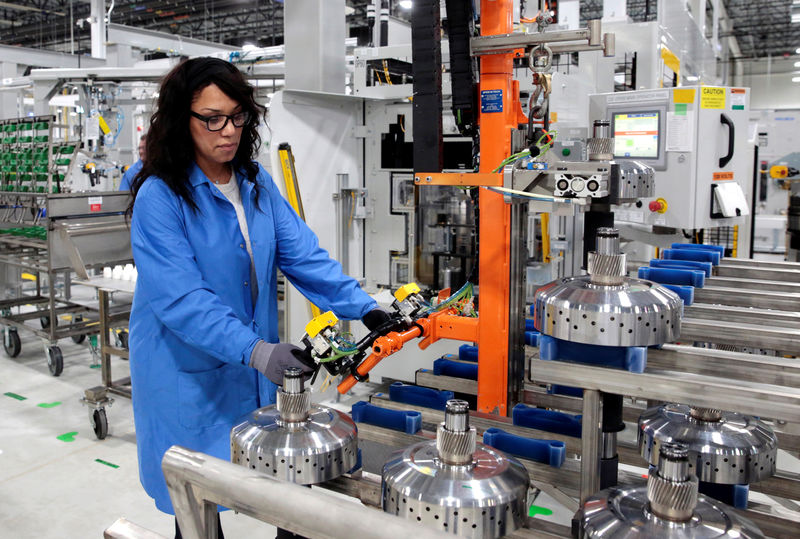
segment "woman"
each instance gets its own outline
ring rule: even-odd
[[[222,458],[229,459],[229,432],[237,417],[271,403],[285,367],[296,366],[309,373],[310,357],[292,344],[278,343],[277,326],[276,268],[280,268],[293,284],[314,303],[344,318],[359,319],[372,329],[389,317],[318,245],[316,237],[281,196],[269,175],[254,160],[260,142],[256,126],[265,109],[255,102],[253,89],[234,66],[220,59],[200,58],[182,62],[163,79],[148,135],[144,166],[132,183],[131,242],[139,275],[130,320],[131,377],[141,483],[161,511],[174,515],[160,465],[164,452],[174,443]]]

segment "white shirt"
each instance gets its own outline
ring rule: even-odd
[[[229,181],[225,184],[214,184],[219,190],[229,201],[233,205],[241,231],[245,241],[245,245],[251,261],[251,294],[254,301],[258,294],[253,255],[248,228],[240,193],[238,182],[233,172]]]

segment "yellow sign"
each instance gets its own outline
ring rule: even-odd
[[[721,87],[701,87],[701,108],[706,109],[725,109],[726,99],[726,89]]]
[[[673,89],[673,99],[674,103],[687,104],[694,103],[695,99],[696,89]]]

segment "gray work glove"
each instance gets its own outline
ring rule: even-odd
[[[307,379],[314,373],[314,362],[309,353],[294,345],[287,343],[268,343],[260,340],[255,346],[251,355],[249,365],[263,374],[275,384],[282,385],[284,372],[287,368],[294,367],[301,369]]]

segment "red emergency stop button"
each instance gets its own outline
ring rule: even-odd
[[[664,214],[667,210],[667,202],[662,198],[658,198],[658,199],[649,203],[649,208],[651,212]]]

